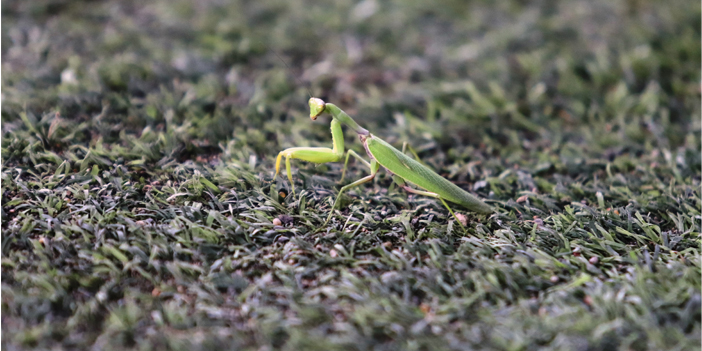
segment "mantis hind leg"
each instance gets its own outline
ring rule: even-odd
[[[419,161],[419,157],[414,149],[409,143],[410,142],[405,141],[404,143],[403,141],[402,153],[404,154],[406,153],[406,149],[409,149],[410,153],[415,157],[415,159]]]
[[[351,188],[359,185],[364,183],[372,181],[376,175],[379,169],[379,165],[374,158],[369,165],[371,174],[367,176],[345,186],[340,189],[334,202],[331,210],[329,215],[323,225],[325,227],[333,215],[334,211],[343,192]]]
[[[432,168],[420,159],[417,153],[414,149],[409,143],[410,142],[404,141],[403,144],[402,149],[402,153],[405,154],[407,149],[409,150],[412,155],[415,159],[417,161],[423,165],[431,169]]]
[[[465,231],[465,228],[459,219],[454,212],[443,198],[439,194],[431,192],[418,190],[410,187],[400,176],[394,175],[393,180],[401,187],[406,191],[412,193],[431,197],[439,199],[442,203],[456,220]]]

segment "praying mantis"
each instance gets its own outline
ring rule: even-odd
[[[357,124],[355,120],[334,104],[327,103],[318,98],[311,97],[309,101],[310,113],[310,118],[315,121],[322,113],[327,112],[332,116],[331,129],[333,144],[333,149],[318,147],[295,147],[286,149],[277,154],[274,181],[280,172],[280,165],[284,156],[287,176],[294,195],[295,191],[291,169],[291,158],[316,163],[340,162],[344,155],[345,150],[343,133],[341,123],[356,132],[367,154],[370,158],[370,163],[351,149],[347,151],[341,179],[344,178],[350,156],[354,157],[370,168],[370,175],[344,186],[340,189],[324,225],[332,218],[334,211],[342,194],[349,189],[373,180],[382,165],[392,176],[393,181],[399,186],[410,193],[427,196],[439,199],[462,227],[463,225],[446,201],[460,205],[471,211],[483,214],[493,214],[493,209],[478,198],[460,188],[419,162],[411,158]],[[425,190],[420,190],[410,187],[409,183]]]

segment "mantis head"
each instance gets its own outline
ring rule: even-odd
[[[309,99],[310,114],[310,118],[315,121],[317,117],[322,114],[325,110],[326,103],[322,100],[314,97]]]
[[[309,98],[310,114],[310,118],[315,121],[322,113],[327,112],[337,121],[342,123],[354,130],[357,134],[369,135],[370,133],[365,129],[361,127],[347,114],[331,103],[327,104],[322,100],[318,98]]]

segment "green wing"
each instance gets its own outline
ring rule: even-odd
[[[366,139],[368,149],[371,154],[377,161],[381,165],[393,173],[425,190],[438,194],[444,199],[460,205],[472,211],[485,214],[493,213],[493,209],[478,198],[472,195],[401,152],[386,142],[372,135]]]

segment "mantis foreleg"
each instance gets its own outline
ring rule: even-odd
[[[342,159],[344,152],[344,140],[340,122],[334,119],[331,121],[331,128],[333,143],[333,149],[317,147],[297,147],[285,149],[279,153],[276,159],[276,172],[273,179],[275,180],[280,171],[280,166],[283,156],[285,159],[286,173],[291,185],[293,195],[295,192],[291,169],[290,159],[298,159],[309,162],[320,163],[337,162]]]

